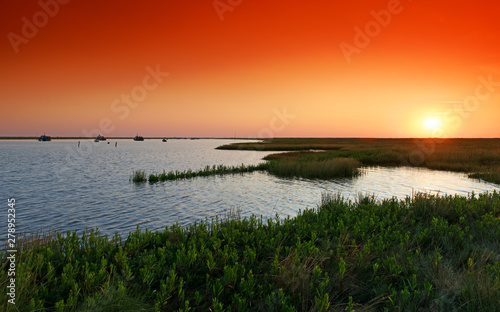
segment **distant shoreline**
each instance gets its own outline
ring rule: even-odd
[[[429,139],[452,140],[459,140],[496,139],[500,139],[500,137],[489,137],[467,138],[453,137],[455,138],[434,138],[428,137],[388,138],[362,137],[287,137],[265,138],[232,137],[143,137],[147,140],[160,139],[160,140],[165,138],[169,140],[196,139],[206,139],[229,140],[259,140],[282,139],[299,139],[303,140],[312,139],[358,139],[363,141],[372,140],[402,140]],[[28,136],[0,136],[0,140],[38,140],[39,136],[34,137]],[[57,137],[51,136],[51,140],[94,140],[96,137]],[[135,138],[133,137],[106,137],[107,140],[127,140]]]
[[[258,138],[237,138],[231,137],[233,138],[215,137],[144,137],[145,140],[157,140],[155,139],[161,140],[165,138],[169,140],[177,140],[206,139],[210,139],[231,140],[262,140]],[[52,140],[94,140],[96,137],[51,137]],[[38,140],[39,137],[26,137],[0,137],[0,140]],[[106,137],[107,140],[130,140],[134,139],[134,137]]]

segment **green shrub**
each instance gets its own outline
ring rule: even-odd
[[[402,200],[392,199],[377,201],[374,197],[362,196],[356,201],[346,200],[339,195],[325,195],[317,209],[306,209],[293,218],[265,220],[261,217],[241,218],[239,211],[184,227],[175,224],[157,232],[137,230],[129,234],[124,242],[118,234],[111,238],[99,235],[97,230],[79,234],[73,232],[52,234],[52,239],[23,243],[16,256],[16,305],[8,304],[7,291],[0,292],[0,309],[4,311],[142,311],[328,311],[363,310],[370,311],[498,311],[500,295],[500,193],[490,194],[442,197],[420,194]],[[1,254],[0,287],[5,290],[9,282],[7,254]]]

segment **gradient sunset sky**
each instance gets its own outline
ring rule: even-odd
[[[0,106],[0,136],[82,136],[101,133],[107,136],[126,136],[269,137],[500,137],[500,3],[487,1],[384,0],[380,1],[314,0],[309,1],[213,0],[110,1],[80,0],[20,0],[4,2],[0,15]],[[424,124],[429,117],[437,119],[437,129],[426,128]]]

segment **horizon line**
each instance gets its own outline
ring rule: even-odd
[[[500,137],[445,137],[447,138],[439,137],[332,137],[305,137],[297,136],[275,137],[269,138],[247,137],[234,137],[200,136],[151,136],[142,138],[147,139],[210,139],[220,139],[243,140],[258,140],[281,139],[366,139],[436,139],[440,140],[455,139],[500,139]],[[49,136],[53,139],[66,140],[92,140],[96,137],[86,137],[64,136]],[[0,136],[0,140],[14,140],[16,139],[21,140],[38,139],[40,136]],[[136,136],[117,136],[115,137],[106,137],[106,139],[132,139]]]

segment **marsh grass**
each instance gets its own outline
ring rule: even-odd
[[[268,172],[274,175],[282,177],[293,177],[310,178],[327,179],[343,177],[354,177],[360,174],[358,169],[361,165],[360,161],[350,158],[334,158],[336,159],[331,159],[312,161],[302,161],[295,159],[287,159],[270,161],[268,169]]]
[[[360,174],[359,168],[362,163],[352,158],[341,158],[313,160],[306,160],[300,159],[294,156],[276,160],[271,156],[269,162],[252,165],[229,166],[219,165],[208,166],[198,171],[187,170],[181,171],[169,171],[168,173],[164,170],[162,173],[150,174],[147,179],[144,171],[136,171],[131,180],[138,183],[143,182],[148,182],[153,183],[183,179],[190,179],[198,177],[204,177],[216,175],[220,175],[244,173],[258,171],[267,171],[271,174],[281,177],[293,177],[327,179],[347,177],[354,177]],[[298,154],[304,154],[307,152],[301,152]]]
[[[52,241],[56,237],[57,233],[55,230],[48,230],[44,232],[28,233],[21,233],[16,235],[16,239],[15,243],[16,247],[16,250],[25,250],[34,248],[46,245]],[[0,250],[6,250],[11,249],[8,245],[8,241],[4,241],[2,247],[1,245]]]
[[[430,169],[463,172],[468,174],[472,178],[500,184],[500,139],[450,139],[442,140],[424,139],[420,140],[410,139],[269,139],[259,143],[238,143],[217,147],[221,149],[259,150],[266,151],[290,151],[285,153],[271,154],[263,158],[269,162],[253,166],[245,166],[227,167],[223,165],[208,167],[198,171],[173,171],[156,174],[151,174],[147,178],[144,171],[136,171],[131,178],[134,182],[144,182],[148,181],[152,183],[180,179],[186,179],[203,176],[230,174],[248,172],[259,170],[266,170],[271,174],[282,177],[294,177],[328,179],[343,177],[356,177],[359,173],[359,166],[412,166],[425,167]]]
[[[216,149],[227,150],[248,150],[271,151],[296,151],[319,150],[338,150],[342,148],[342,146],[331,144],[297,144],[273,143],[264,144],[260,143],[236,143],[234,144],[226,145],[217,147]]]
[[[239,166],[231,166],[219,165],[207,166],[200,170],[196,171],[190,170],[192,169],[181,171],[169,171],[168,174],[165,170],[161,173],[157,174],[150,174],[148,179],[145,178],[145,172],[144,175],[144,179],[136,182],[148,182],[153,183],[176,180],[181,179],[189,179],[199,177],[203,177],[217,175],[236,174],[249,172],[266,170],[268,166],[265,162],[257,165],[249,165],[247,166],[243,164]]]
[[[146,172],[142,170],[137,170],[136,172],[135,170],[130,179],[130,180],[136,183],[148,182],[147,181]]]
[[[137,229],[124,240],[117,234],[110,238],[92,230],[79,235],[73,232],[52,234],[52,241],[34,239],[38,243],[28,243],[16,256],[16,306],[8,304],[5,290],[0,292],[0,310],[7,311],[130,311],[134,310],[165,311],[353,311],[498,311],[500,306],[500,193],[440,197],[427,194],[416,194],[403,200],[391,199],[380,201],[369,195],[362,195],[355,201],[346,200],[339,195],[325,195],[317,209],[306,209],[293,218],[264,220],[260,217],[241,218],[239,211],[184,227],[175,224],[157,232]],[[0,287],[6,289],[9,280],[7,255],[1,255]]]
[[[500,166],[498,167],[490,168],[486,168],[485,171],[481,172],[476,172],[469,175],[469,178],[478,179],[498,184],[500,184]]]
[[[480,179],[490,182],[500,184],[500,139],[269,139],[259,143],[238,143],[219,147],[223,149],[240,149],[276,151],[293,151],[287,153],[271,154],[264,158],[268,160],[284,161],[295,160],[303,162],[313,162],[339,158],[352,158],[357,160],[365,166],[416,166],[432,169],[468,173],[471,178]],[[311,152],[306,150],[324,150],[319,152]]]

